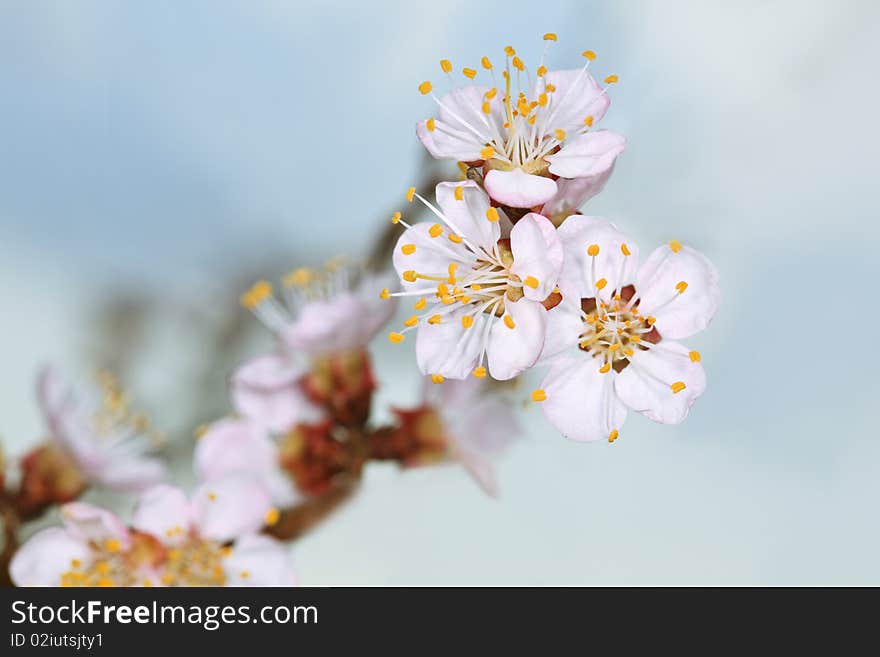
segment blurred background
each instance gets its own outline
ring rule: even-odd
[[[585,211],[613,218],[647,250],[674,237],[705,251],[720,269],[725,301],[710,330],[686,342],[701,351],[711,384],[685,424],[669,428],[632,414],[616,444],[582,445],[560,438],[534,406],[520,408],[528,437],[500,464],[501,498],[488,500],[457,467],[400,471],[373,464],[357,499],[291,549],[304,584],[880,584],[880,439],[873,415],[878,394],[878,357],[870,339],[880,317],[875,297],[880,239],[876,196],[880,132],[875,63],[880,57],[880,4],[864,1],[630,2],[372,2],[64,2],[0,0],[0,436],[7,452],[19,453],[42,436],[43,426],[32,392],[36,368],[50,359],[75,372],[100,364],[115,368],[172,441],[184,482],[193,428],[228,411],[224,381],[237,363],[269,345],[270,338],[237,302],[248,282],[341,254],[364,258],[409,186],[454,173],[454,165],[426,162],[412,126],[433,109],[415,88],[423,79],[440,79],[438,60],[448,56],[459,69],[512,44],[531,63],[540,55],[544,31],[559,33],[549,68],[576,67],[585,48],[598,52],[597,71],[621,76],[604,126],[626,134],[630,143],[606,189]],[[416,367],[411,343],[394,349],[380,336],[374,354],[382,387],[377,406],[415,402]]]

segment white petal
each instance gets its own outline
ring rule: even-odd
[[[543,301],[552,293],[557,284],[563,261],[563,249],[555,227],[546,217],[535,213],[529,213],[520,219],[514,226],[511,232],[511,246],[514,262],[510,270],[524,282],[531,277],[538,281],[537,288],[523,285],[523,291],[526,298],[536,301]]]
[[[537,361],[544,344],[547,312],[540,303],[523,298],[515,302],[505,301],[505,312],[510,315],[514,323],[513,330],[501,319],[495,319],[490,334],[487,350],[489,372],[494,379],[505,380],[513,378],[532,366]]]
[[[30,537],[16,552],[9,566],[9,574],[14,584],[19,587],[30,586],[60,586],[62,574],[71,569],[73,560],[81,561],[81,567],[87,566],[91,562],[92,552],[84,541],[73,536],[62,527],[51,527],[42,530]]]
[[[448,265],[454,262],[464,270],[469,269],[476,263],[476,256],[462,244],[456,244],[450,241],[446,230],[435,238],[430,236],[431,223],[418,223],[405,230],[398,240],[393,253],[393,264],[401,279],[406,271],[415,271],[419,274],[448,277]],[[423,280],[408,282],[404,280],[402,284],[406,290],[436,288],[436,282],[427,282]],[[416,250],[409,255],[404,253],[403,246],[414,245]]]
[[[692,248],[684,246],[676,253],[667,244],[656,249],[638,271],[636,291],[640,299],[639,310],[646,315],[653,315],[656,319],[656,327],[664,338],[675,339],[686,338],[706,328],[720,305],[721,295],[716,269],[706,257]],[[676,287],[681,282],[688,284],[683,293],[679,294]]]
[[[138,456],[112,456],[99,468],[93,468],[88,474],[97,483],[112,490],[131,492],[139,492],[168,479],[168,471],[164,463],[158,458]]]
[[[425,398],[427,404],[434,406],[440,414],[445,432],[455,445],[463,450],[488,458],[497,457],[513,442],[521,438],[522,431],[508,399],[495,391],[488,381],[472,377],[462,381],[449,381],[440,386],[431,385],[428,391],[436,393]]]
[[[629,408],[642,413],[652,420],[667,424],[677,424],[684,420],[693,404],[706,389],[706,376],[701,363],[691,359],[689,350],[678,343],[664,340],[646,351],[638,351],[629,364],[616,378],[615,388],[619,397]],[[670,385],[681,382],[687,387],[675,393]]]
[[[377,291],[386,287],[395,288],[397,284],[397,277],[390,271],[386,270],[378,274],[364,273],[354,291],[361,301],[365,314],[358,323],[358,327],[362,334],[360,341],[362,345],[366,345],[375,335],[391,318],[394,314],[398,305],[397,298],[381,299]]]
[[[264,526],[267,512],[272,508],[270,493],[256,478],[245,475],[232,475],[227,477],[204,483],[198,488],[193,497],[193,506],[196,526],[201,536],[223,542],[251,533],[257,532]]]
[[[363,345],[363,333],[358,323],[366,312],[358,296],[348,291],[344,291],[329,298],[312,301],[301,307],[295,320],[283,328],[281,336],[283,344],[293,351],[301,351],[311,355],[316,355],[358,348]]]
[[[496,169],[489,171],[484,180],[485,189],[496,202],[512,207],[521,208],[531,208],[542,205],[554,197],[557,191],[556,182],[550,178],[529,174],[518,168],[507,171]]]
[[[422,121],[416,124],[416,133],[418,138],[432,156],[438,159],[454,159],[462,161],[475,161],[481,159],[480,152],[485,145],[485,141],[466,128],[458,128],[435,119],[433,131],[427,129],[427,121]]]
[[[436,200],[443,213],[455,227],[455,231],[475,245],[484,247],[490,252],[500,237],[500,221],[493,222],[488,219],[486,213],[490,206],[489,197],[474,181],[469,180],[457,183],[441,182],[436,187]],[[455,200],[455,192],[456,188],[461,188],[462,200]]]
[[[549,95],[549,105],[538,113],[536,123],[538,128],[548,132],[559,129],[569,132],[583,128],[586,116],[592,116],[594,124],[599,122],[606,112],[610,104],[609,95],[601,93],[602,88],[590,74],[582,69],[549,71],[544,77],[545,83],[554,85],[557,89]]]
[[[453,449],[453,456],[465,469],[471,477],[487,495],[494,498],[498,498],[499,490],[495,470],[491,461],[483,455],[463,448],[459,446]]]
[[[599,297],[606,301],[610,300],[616,290],[633,282],[637,266],[638,246],[605,218],[574,215],[567,218],[559,228],[558,233],[565,255],[560,284],[564,294],[568,292],[582,298],[592,298]],[[600,248],[597,256],[589,256],[588,249],[594,245]],[[625,243],[630,255],[626,256],[621,248]],[[603,278],[606,283],[602,289],[596,288]]]
[[[232,549],[230,556],[225,559],[224,564],[227,586],[294,586],[296,582],[287,546],[279,541],[264,535],[249,534],[238,539]]]
[[[434,131],[428,131],[426,122],[417,124],[417,134],[422,142],[433,156],[441,158],[453,158],[465,161],[481,160],[480,149],[492,141],[494,135],[502,134],[503,112],[499,94],[489,101],[490,115],[483,114],[482,107],[488,87],[476,85],[469,85],[455,88],[440,99]]]
[[[482,313],[475,317],[473,325],[467,329],[462,326],[461,319],[464,315],[473,313],[473,308],[463,307],[444,315],[440,324],[430,324],[425,321],[419,326],[416,342],[416,355],[419,368],[423,374],[439,374],[450,379],[463,379],[469,377],[477,364],[486,322],[491,321],[489,317]]]
[[[587,133],[567,142],[560,151],[545,158],[551,163],[550,172],[556,175],[566,178],[597,177],[610,170],[618,156],[625,150],[626,140],[622,135],[606,130]]]
[[[188,532],[193,522],[193,512],[192,507],[185,493],[177,487],[165,484],[161,484],[150,489],[143,493],[139,499],[132,516],[132,525],[135,529],[152,535],[162,543],[173,545],[186,540]]]
[[[569,215],[579,210],[585,202],[603,190],[613,171],[613,164],[609,169],[594,176],[583,177],[572,179],[561,178],[557,180],[557,194],[543,206],[542,213],[551,218]]]
[[[292,363],[288,357],[279,353],[270,353],[255,358],[242,365],[234,374],[231,380],[231,397],[236,410],[241,414],[275,432],[285,431],[297,423],[316,421],[322,417],[322,411],[309,401],[300,387],[300,380],[307,370],[302,365]]]
[[[564,295],[562,302],[547,312],[547,323],[545,340],[540,359],[541,364],[548,364],[555,358],[577,348],[579,336],[584,331],[581,316],[580,297],[575,295]]]
[[[83,502],[72,502],[61,506],[61,514],[64,524],[71,536],[82,541],[92,541],[100,544],[109,539],[117,539],[125,550],[130,544],[130,538],[128,530],[124,522],[117,516],[108,510]]]
[[[583,352],[566,359],[561,359],[554,364],[541,386],[548,398],[541,403],[542,409],[549,421],[568,438],[580,441],[592,441],[608,439],[613,430],[620,430],[626,418],[626,408],[614,392],[613,372],[599,373],[600,361]]]

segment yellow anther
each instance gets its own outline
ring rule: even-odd
[[[641,341],[641,337],[637,335],[631,335],[629,339],[630,339],[631,342],[636,343],[640,343]]]
[[[484,94],[484,98],[487,100],[492,100],[497,94],[497,88],[492,88]]]
[[[409,327],[413,327],[417,325],[419,320],[418,316],[414,315],[404,321],[404,325]]]
[[[617,75],[610,75],[603,79],[606,84],[612,84],[617,83],[619,79]]]
[[[595,51],[589,50],[585,50],[581,55],[591,61],[596,59],[596,55]]]
[[[470,315],[464,315],[461,319],[461,323],[464,329],[468,329],[472,327],[474,323],[474,318]]]
[[[446,296],[450,294],[449,287],[444,283],[440,283],[437,287],[436,296],[439,297]]]
[[[442,234],[443,230],[442,225],[438,224],[433,224],[428,231],[430,237],[435,238]]]
[[[77,569],[81,567],[82,563],[79,559],[73,559],[72,558],[71,563],[72,568]]]
[[[456,263],[450,263],[448,266],[447,271],[450,277],[453,278],[455,277],[455,274],[458,268],[458,264]],[[450,281],[451,285],[455,283],[454,279],[453,281]]]
[[[544,33],[543,39],[546,41],[557,41],[557,37],[556,33],[549,32],[545,34]]]
[[[98,587],[114,587],[115,583],[113,579],[109,577],[102,577],[98,579],[97,584]]]
[[[463,199],[463,188],[462,186],[458,186],[454,188],[454,196],[455,200],[460,201],[464,200]]]
[[[208,494],[208,498],[211,502],[215,502],[217,500],[217,496],[216,493],[212,492],[209,492]]]
[[[594,120],[593,116],[589,115],[591,116],[587,116],[584,120],[584,124],[588,127],[592,127]]]
[[[631,252],[626,243],[622,243],[620,248],[623,255],[626,256],[630,256]]]
[[[487,220],[494,223],[499,221],[500,217],[498,212],[495,207],[489,207],[486,212],[486,216]]]
[[[240,572],[240,577],[243,579],[248,579],[250,576],[250,572],[246,570],[244,570]]]
[[[402,216],[400,212],[396,212],[392,215],[391,219],[391,223],[396,225],[397,224],[398,224]]]
[[[487,374],[486,367],[480,366],[473,370],[472,375],[476,378],[485,378]]]
[[[99,574],[103,575],[107,575],[110,570],[110,565],[103,561],[100,561],[95,564],[95,568]]]
[[[432,88],[430,81],[425,81],[418,85],[418,89],[423,96],[431,92]]]
[[[564,130],[560,129],[556,129],[555,131],[554,129],[554,134],[557,140],[560,141],[564,141],[566,137],[566,133]]]
[[[597,281],[595,285],[597,289],[601,290],[605,288],[607,284],[607,280],[604,278],[602,278]]]
[[[388,288],[383,288],[379,295],[381,299],[385,299],[386,300],[390,298],[390,292]]]
[[[634,350],[630,348],[625,348],[623,351],[626,356],[630,357],[634,355]]]
[[[464,76],[470,79],[474,79],[477,73],[477,71],[476,70],[471,68],[466,67],[462,69],[462,72]]]
[[[603,374],[608,373],[611,368],[610,362],[606,362],[601,368],[600,366],[599,372]]]
[[[413,306],[415,310],[421,310],[425,308],[427,303],[427,302],[426,298],[420,298]]]
[[[485,100],[482,104],[481,109],[484,114],[491,114],[491,106],[489,102]]]
[[[656,322],[656,318],[652,316],[648,316],[646,319],[646,323],[650,326],[651,326]]]
[[[589,244],[587,251],[588,255],[593,257],[597,256],[600,252],[600,248],[598,244],[591,244],[590,246]]]
[[[482,159],[491,159],[495,154],[495,149],[490,146],[486,146],[480,150],[480,155]]]
[[[539,280],[532,276],[527,276],[523,281],[524,285],[530,288],[535,289],[539,286]]]
[[[467,296],[461,296],[459,299],[460,303],[464,305],[470,303],[471,299],[471,297]]]
[[[613,429],[610,433],[608,438],[608,442],[613,443],[619,437],[619,433],[617,429]]]
[[[541,93],[538,97],[538,104],[543,107],[547,105],[548,103],[548,97],[546,93]]]
[[[104,546],[107,552],[114,553],[119,551],[121,547],[120,541],[115,538],[109,538],[105,541]]]
[[[537,70],[536,72],[538,77],[543,77],[548,71],[548,70],[545,65],[540,65]]]
[[[508,57],[513,57],[516,53],[515,49],[511,46],[507,45],[504,49],[505,53]]]
[[[620,343],[617,343],[613,344],[608,347],[608,351],[613,352],[617,351],[620,347]],[[622,335],[622,330],[618,329],[618,333]]]
[[[388,336],[389,341],[394,344],[398,344],[404,341],[404,334],[397,332],[391,332]]]
[[[435,119],[432,117],[426,120],[426,128],[431,132],[435,130],[436,126]]]
[[[688,287],[688,283],[684,281],[681,281],[676,284],[675,289],[679,292],[677,293],[682,294],[685,292]]]
[[[312,269],[305,267],[300,267],[282,277],[282,283],[287,287],[306,287],[315,278],[315,273]]]
[[[264,280],[256,283],[244,294],[241,297],[241,302],[243,306],[249,309],[254,309],[267,298],[272,295],[272,285],[268,282]]]
[[[686,388],[686,384],[680,380],[676,382],[672,383],[670,387],[673,393],[676,394],[680,392]]]
[[[552,93],[556,91],[556,86],[552,84],[549,83],[545,85],[545,89],[547,93]]]
[[[504,315],[504,316],[503,320],[506,326],[510,329],[514,329],[516,325],[513,319],[510,315]]]
[[[532,401],[537,402],[542,402],[547,399],[547,395],[545,390],[538,388],[533,391],[531,395]]]
[[[458,244],[462,242],[463,238],[453,233],[449,233],[448,235],[448,239],[454,243]]]
[[[416,244],[405,244],[401,246],[401,252],[405,255],[412,255],[416,250]]]
[[[689,357],[692,362],[700,362],[701,360],[701,356],[699,352],[697,351],[690,351],[689,353]]]
[[[483,56],[481,59],[481,64],[485,70],[490,70],[493,68],[490,60],[487,56]]]
[[[430,317],[429,316],[428,323],[433,325],[441,323],[443,317],[439,314],[435,314]]]
[[[472,291],[478,291],[482,289],[481,285],[477,283],[472,283],[470,286]]]
[[[415,282],[417,279],[417,274],[415,270],[407,270],[403,272],[402,278],[407,282]]]
[[[440,67],[444,73],[450,73],[452,70],[452,64],[450,60],[446,59],[442,59],[440,62]]]
[[[432,374],[431,377],[431,381],[435,384],[442,384],[445,380],[442,374]]]
[[[169,586],[175,582],[175,580],[174,576],[169,573],[167,573],[162,575],[161,580],[164,585]]]
[[[406,198],[408,202],[412,202],[415,195],[416,189],[415,187],[411,187],[407,190],[406,194]]]
[[[450,305],[454,303],[456,301],[454,296],[450,295],[443,295],[441,298],[441,302],[445,305]]]
[[[668,244],[671,250],[675,253],[677,253],[681,251],[683,247],[681,243],[680,242],[676,240],[672,240]]]
[[[513,67],[520,71],[524,71],[524,65],[520,58],[518,56],[514,56],[511,63],[512,63]]]
[[[266,512],[264,519],[266,526],[272,526],[278,523],[280,516],[280,512],[277,508],[273,507]]]

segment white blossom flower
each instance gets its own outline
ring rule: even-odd
[[[605,439],[614,442],[630,408],[662,423],[681,423],[693,403],[705,391],[706,379],[699,353],[676,342],[705,329],[721,302],[717,271],[704,255],[675,241],[656,249],[639,269],[637,246],[606,219],[576,215],[569,217],[558,230],[566,256],[559,283],[564,301],[550,312],[543,359],[551,366],[540,388],[533,393],[533,399],[540,402],[547,417],[565,436],[582,441]]]
[[[394,219],[407,227],[396,245],[393,257],[394,266],[402,279],[403,291],[389,295],[387,288],[382,295],[418,298],[413,308],[418,312],[406,320],[404,330],[389,335],[391,342],[401,342],[406,332],[417,329],[416,355],[421,372],[441,378],[462,379],[472,374],[480,379],[488,373],[498,380],[510,379],[533,365],[540,354],[544,340],[547,312],[542,303],[554,293],[562,261],[562,249],[554,226],[543,216],[531,212],[512,226],[503,211],[491,206],[487,195],[471,180],[457,183],[440,183],[436,188],[437,208],[410,189],[409,200],[416,196],[438,217],[440,223],[420,223],[409,227],[396,214]]]
[[[276,350],[251,359],[239,368],[232,377],[231,394],[234,405],[241,414],[263,423],[273,431],[284,431],[297,422],[319,421],[323,414],[304,394],[300,382],[309,369],[311,359],[325,355],[363,348],[390,318],[395,308],[377,298],[375,291],[386,279],[332,261],[324,270],[300,268],[283,277],[282,300],[275,297],[270,283],[261,280],[242,296],[242,304],[253,312],[274,334],[278,343]]]
[[[586,63],[581,69],[548,71],[543,58],[533,74],[508,45],[500,89],[494,67],[488,57],[482,57],[482,67],[491,78],[491,85],[468,84],[458,87],[441,97],[434,94],[432,84],[427,81],[418,86],[421,93],[432,97],[438,105],[437,116],[417,123],[417,136],[434,158],[458,160],[485,169],[485,189],[496,202],[510,207],[538,209],[547,202],[554,208],[576,202],[575,208],[603,187],[618,156],[625,150],[626,140],[615,132],[594,129],[611,105],[607,92],[587,71],[596,54],[585,50]],[[461,72],[468,81],[476,80],[477,69],[465,67]],[[449,75],[453,68],[450,60],[441,60],[441,69]],[[543,37],[548,44],[556,41],[556,34],[548,33]],[[617,82],[617,75],[604,78],[606,86]],[[579,181],[573,187],[568,181]]]
[[[37,394],[51,437],[72,459],[83,476],[89,481],[115,490],[138,491],[164,480],[167,473],[162,461],[150,455],[157,445],[158,434],[150,430],[146,416],[131,410],[126,396],[108,373],[100,373],[96,387],[74,390],[55,367],[43,368],[38,378]]]

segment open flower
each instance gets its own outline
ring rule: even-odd
[[[253,479],[231,477],[203,485],[189,501],[180,489],[161,484],[144,492],[139,501],[130,527],[109,511],[84,503],[75,502],[61,507],[63,526],[44,529],[33,536],[16,553],[10,566],[11,579],[19,586],[143,586],[292,585],[294,581],[285,547],[275,540],[257,533],[266,524],[276,521],[278,512],[272,508],[267,492]]]
[[[509,401],[495,389],[498,385],[472,378],[460,381],[448,381],[438,386],[425,379],[422,405],[415,409],[395,410],[399,423],[395,429],[377,432],[372,438],[371,445],[374,458],[395,460],[406,466],[416,466],[451,461],[460,463],[484,491],[495,498],[499,492],[493,464],[511,443],[520,438],[521,429]]]
[[[500,89],[493,65],[487,56],[480,62],[491,78],[490,85],[469,84],[454,88],[442,97],[434,95],[430,81],[418,86],[421,93],[431,95],[438,105],[438,115],[417,124],[417,136],[435,158],[455,159],[484,169],[486,191],[498,203],[514,208],[537,208],[552,200],[558,205],[564,201],[557,180],[584,180],[576,192],[580,202],[600,191],[617,157],[625,148],[626,140],[615,132],[594,129],[611,104],[606,90],[587,72],[596,55],[591,51],[583,52],[586,62],[581,69],[548,71],[542,60],[533,74],[508,45]],[[477,77],[477,69],[465,67],[461,72],[470,82]],[[441,59],[441,69],[448,74],[452,72],[452,63]],[[556,34],[548,33],[543,37],[547,43],[556,41]],[[617,75],[604,78],[606,86],[617,82]]]
[[[86,480],[116,490],[138,491],[162,481],[166,476],[166,469],[160,460],[151,455],[159,439],[159,435],[151,430],[146,416],[131,410],[127,398],[111,375],[102,372],[98,377],[98,386],[94,389],[73,390],[55,367],[47,367],[39,374],[37,394],[52,440],[62,449]]]
[[[699,353],[676,342],[705,329],[721,302],[717,272],[707,258],[695,250],[674,241],[655,250],[638,269],[638,247],[611,223],[601,218],[578,215],[569,217],[558,230],[566,255],[560,283],[564,300],[549,313],[548,334],[544,354],[551,367],[540,388],[532,394],[552,424],[568,437],[578,440],[615,440],[630,408],[660,423],[679,423],[685,418],[692,404],[705,391],[706,379]]]
[[[391,342],[402,342],[407,331],[418,329],[416,349],[418,364],[424,374],[461,380],[471,374],[482,379],[488,371],[496,380],[510,379],[533,365],[540,353],[544,341],[547,306],[554,304],[556,282],[562,263],[562,249],[554,227],[543,215],[528,213],[512,229],[503,211],[490,206],[489,198],[472,180],[458,183],[439,183],[436,188],[437,208],[410,189],[410,199],[416,195],[443,223],[422,223],[407,227],[395,247],[393,263],[402,280],[404,291],[389,296],[417,297],[414,309],[419,312],[406,320],[404,330],[389,335]]]
[[[303,379],[308,372],[312,360],[332,354],[362,349],[393,314],[395,308],[376,297],[375,290],[384,282],[383,278],[332,262],[322,270],[300,268],[283,277],[282,301],[275,297],[270,283],[261,280],[242,296],[242,304],[252,311],[276,336],[279,345],[273,352],[256,357],[239,368],[232,377],[231,392],[233,402],[239,412],[264,424],[273,431],[280,432],[288,429],[297,422],[318,421],[323,415],[309,399],[303,389]]]

